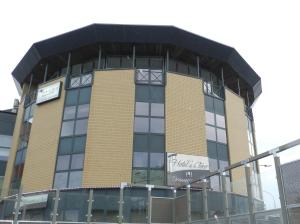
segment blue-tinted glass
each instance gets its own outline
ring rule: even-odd
[[[59,150],[59,154],[70,154],[72,151],[72,138],[61,138],[60,141]]]
[[[149,102],[150,98],[149,91],[149,86],[141,85],[136,85],[136,93],[135,98],[136,96],[136,101],[143,102]]]
[[[133,169],[132,174],[132,181],[133,183],[142,184],[146,184],[147,182],[147,170]]]
[[[149,140],[150,140],[149,142],[150,152],[164,152],[165,150],[165,137],[162,135],[155,135],[151,134]]]
[[[79,101],[78,104],[88,104],[90,101],[91,92],[91,88],[84,88],[80,89]]]
[[[164,92],[164,87],[162,86],[150,86],[151,100],[151,102],[158,103],[164,103],[165,99]]]
[[[153,168],[163,168],[164,166],[164,153],[150,153],[150,167]]]
[[[82,171],[72,171],[74,172],[70,172],[69,178],[69,182],[68,187],[72,188],[81,187],[82,175]]]
[[[68,106],[76,105],[77,103],[78,95],[79,91],[77,90],[68,90],[67,93],[65,105]]]
[[[86,140],[86,136],[79,136],[81,137],[76,137],[74,138],[73,153],[84,152],[85,148]]]
[[[83,135],[87,133],[88,119],[85,119],[81,120],[76,120],[75,135]]]
[[[72,156],[71,165],[71,169],[81,169],[83,168],[84,158],[84,154],[73,154]]]
[[[221,100],[215,98],[214,100],[215,112],[216,113],[222,115],[226,114],[224,112],[224,102],[225,101]]]
[[[57,173],[55,174],[54,187],[56,189],[66,188],[67,187],[68,173],[69,172],[59,172],[61,173]]]
[[[133,167],[138,168],[144,168],[148,167],[148,153],[146,152],[134,152],[133,161]]]
[[[150,132],[152,133],[156,133],[163,134],[164,132],[164,119],[162,118],[151,118],[150,121]]]
[[[214,98],[206,95],[205,96],[205,110],[210,112],[214,113],[213,99]]]
[[[63,121],[61,132],[61,136],[68,136],[73,135],[74,123],[74,121],[65,121],[64,123]]]
[[[58,171],[63,170],[67,170],[69,169],[70,159],[70,155],[61,155],[63,156],[58,156],[57,160],[56,169]]]
[[[219,158],[217,156],[217,148],[216,143],[208,141],[207,140],[208,155],[209,158],[215,159]]]
[[[227,146],[223,144],[219,144],[217,145],[218,151],[218,159],[221,160],[228,161],[228,153]]]
[[[77,109],[77,118],[83,118],[88,117],[89,113],[89,104],[81,104],[83,105],[79,105]]]
[[[144,134],[135,134],[134,137],[134,151],[148,151],[148,136]]]
[[[137,132],[145,132],[145,133],[149,132],[149,118],[139,117],[135,117],[134,127],[134,131]]]
[[[152,184],[156,185],[160,185],[160,186],[164,185],[164,171],[162,170],[150,170],[150,175],[149,182]]]

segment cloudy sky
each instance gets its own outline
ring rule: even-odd
[[[300,59],[299,55],[300,49],[300,4],[295,1],[258,0],[246,1],[216,1],[212,0],[206,1],[158,1],[154,0],[150,1],[117,1],[113,0],[105,1],[58,1],[54,0],[48,1],[34,1],[30,0],[22,1],[0,1],[0,23],[1,27],[0,44],[0,109],[6,109],[12,107],[13,99],[18,97],[11,75],[13,69],[33,43],[92,23],[150,24],[174,25],[181,28],[236,48],[243,57],[262,78],[263,92],[254,105],[254,112],[256,124],[258,146],[261,151],[267,150],[300,137],[300,105],[299,101],[300,91]]]

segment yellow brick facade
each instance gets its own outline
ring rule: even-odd
[[[60,98],[43,104],[37,105],[35,108],[33,121],[31,129],[30,138],[27,151],[23,175],[21,184],[24,192],[33,191],[37,191],[52,188],[53,179],[55,170],[57,151],[59,141],[61,124],[64,105],[65,92],[63,82],[65,78],[62,78],[40,85],[40,87],[46,86],[61,81],[62,83],[61,87],[62,89]]]
[[[231,164],[241,161],[250,157],[249,146],[248,148],[247,125],[247,119],[245,114],[244,105],[244,99],[227,89],[225,91],[225,97],[226,119],[227,123],[228,145],[230,150],[229,152]],[[236,193],[246,193],[246,187],[244,169],[243,167],[232,170],[233,191]]]
[[[131,182],[133,139],[134,108],[135,100],[135,95],[134,70],[116,70],[112,71],[97,71],[95,72],[91,98],[87,138],[82,187],[99,186],[105,186],[118,185],[122,182]]]
[[[202,80],[177,74],[167,73],[167,82],[165,92],[166,123],[166,152],[196,155],[207,156],[207,150],[205,130],[205,108]]]

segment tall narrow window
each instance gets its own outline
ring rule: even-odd
[[[165,131],[164,90],[164,74],[162,68],[163,66],[162,59],[156,58],[137,58],[136,64],[139,69],[136,70],[136,91],[135,96],[136,100],[135,105],[134,134],[132,181],[133,183],[146,184],[148,183],[158,185],[164,185],[165,181]]]
[[[91,87],[85,87],[83,88],[74,88],[66,91],[65,107],[64,111],[62,124],[61,129],[61,134],[60,142],[58,148],[58,153],[56,165],[56,170],[53,187],[56,188],[64,188],[79,187],[81,186],[82,174],[84,162],[84,156],[85,146],[87,131],[89,111],[89,106],[91,91]]]

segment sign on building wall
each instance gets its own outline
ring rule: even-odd
[[[168,185],[173,186],[177,186],[187,184],[191,182],[209,174],[209,164],[208,157],[189,155],[173,153],[167,153],[167,173],[168,173],[167,177]]]
[[[37,96],[36,104],[40,104],[51,100],[56,99],[60,97],[61,82],[57,82],[57,83],[52,84],[48,86],[43,87],[38,89]]]

